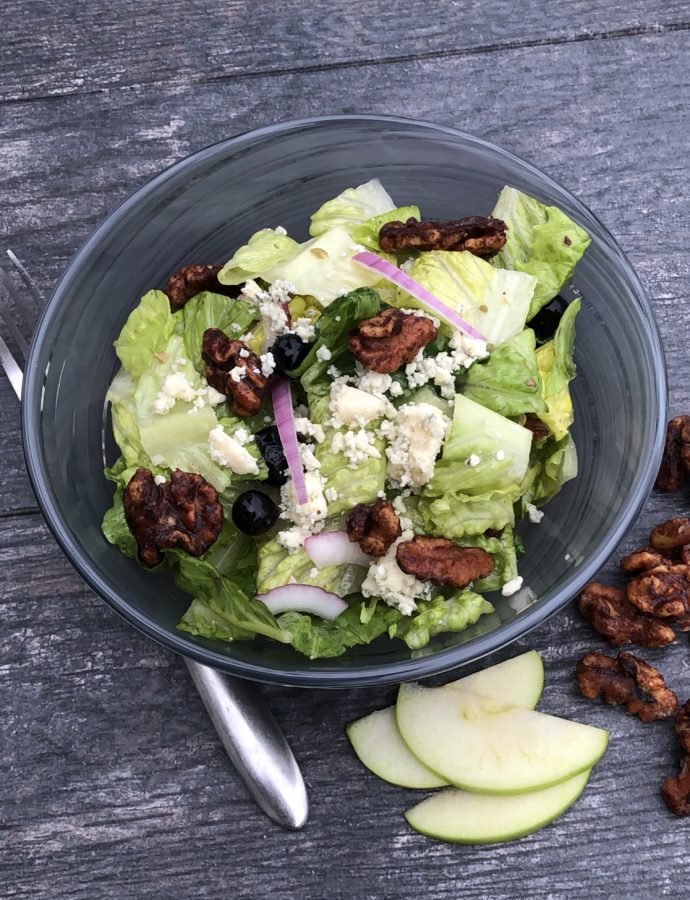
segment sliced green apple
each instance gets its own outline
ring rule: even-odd
[[[404,683],[400,688],[396,708],[396,719],[403,740],[422,763],[450,783],[467,790],[480,793],[509,794],[539,790],[559,783],[591,768],[602,755],[607,745],[608,733],[603,730],[525,709],[507,708],[504,703],[457,689],[427,689]]]
[[[474,794],[452,788],[435,794],[404,813],[408,823],[420,833],[446,841],[468,844],[482,844],[508,841],[533,833],[556,819],[578,799],[588,781],[590,769],[558,784],[540,791],[510,796]]]
[[[346,730],[355,751],[361,762],[375,774],[387,781],[403,787],[424,789],[442,786],[448,783],[423,765],[408,748],[402,739],[397,725],[394,706],[371,714],[349,725]],[[543,665],[537,651],[530,651],[516,657],[450,683],[440,688],[429,688],[429,692],[463,689],[474,692],[491,699],[504,700],[511,706],[534,708],[543,689]]]

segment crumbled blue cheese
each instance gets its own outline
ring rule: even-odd
[[[318,361],[324,362],[329,361],[332,356],[331,352],[325,345],[320,347],[316,351],[316,357]]]
[[[390,396],[394,397],[398,397],[402,395],[403,391],[403,387],[399,382],[393,381],[389,389]]]
[[[526,511],[529,519],[532,523],[536,524],[540,523],[544,516],[544,511],[538,509],[534,504],[528,503],[526,506]]]
[[[302,342],[309,343],[315,339],[315,330],[313,322],[309,318],[303,317],[299,317],[293,323],[293,331]]]
[[[358,379],[356,383],[357,388],[375,396],[382,396],[389,390],[393,382],[391,375],[379,373],[358,366]]]
[[[193,385],[182,372],[173,372],[166,376],[162,387],[153,403],[154,412],[158,414],[165,414],[173,407],[177,400],[181,400],[187,402],[193,402],[196,396],[196,391]]]
[[[238,429],[238,433],[233,436],[227,434],[221,425],[218,425],[209,432],[209,445],[211,458],[221,466],[229,468],[235,473],[240,475],[251,474],[259,474],[259,468],[256,460],[243,445],[242,438],[237,434],[247,429]]]
[[[357,425],[364,426],[386,414],[388,408],[388,404],[385,398],[377,397],[364,391],[346,384],[341,379],[331,385],[329,408],[332,413],[332,419],[330,423],[334,427]]]
[[[523,583],[523,578],[519,576],[505,583],[500,591],[504,597],[510,597],[519,591]]]
[[[289,302],[291,293],[296,293],[295,286],[286,281],[278,280],[269,286],[267,290],[262,290],[256,281],[248,280],[242,288],[242,297],[258,304],[264,336],[263,350],[272,346],[277,336],[290,330],[288,326],[288,315],[284,307]]]
[[[260,356],[261,370],[262,374],[267,378],[272,375],[275,370],[276,365],[274,355],[270,352],[266,352]]]
[[[311,422],[306,416],[297,416],[295,419],[295,426],[297,433],[307,437],[312,438],[318,443],[322,443],[325,439],[325,433],[323,427],[316,423]]]
[[[288,519],[301,528],[311,533],[315,533],[323,528],[323,520],[327,516],[328,505],[323,492],[324,488],[324,480],[317,469],[305,472],[305,479],[308,501],[303,504],[298,504],[293,481],[291,477],[281,489],[281,510],[283,517]]]
[[[165,476],[161,475],[158,475],[154,476],[154,482],[157,486],[161,486],[161,485],[166,483],[167,480]]]
[[[348,461],[348,467],[354,469],[368,458],[381,459],[381,454],[375,443],[375,435],[363,428],[356,430],[337,431],[332,438],[330,449],[331,453],[342,453]]]
[[[413,524],[407,515],[407,511],[404,500],[404,496],[405,492],[409,496],[410,491],[406,491],[395,497],[392,501],[393,507],[399,518],[401,527],[403,531],[412,530]]]
[[[385,420],[381,426],[381,433],[389,442],[386,452],[388,460],[388,478],[394,483],[403,487],[420,488],[433,477],[436,458],[450,429],[451,420],[433,405],[425,403],[401,405],[394,420]]]
[[[407,529],[390,548],[386,554],[371,563],[361,589],[364,597],[380,597],[386,604],[397,609],[404,615],[411,615],[417,608],[416,600],[428,599],[431,589],[431,585],[403,572],[397,564],[396,555],[398,544],[412,539],[414,533]]]
[[[324,496],[328,503],[334,502],[338,499],[339,495],[336,489],[331,487],[329,487],[324,490]]]
[[[307,537],[310,537],[310,532],[306,529],[295,526],[277,533],[276,540],[279,545],[290,552],[295,552],[302,548]]]
[[[439,388],[443,397],[449,400],[453,399],[455,392],[455,372],[468,368],[478,359],[484,358],[487,354],[487,346],[485,342],[470,338],[459,331],[455,331],[449,343],[449,351],[442,352],[433,357],[425,357],[423,349],[419,351],[414,360],[404,368],[410,387],[420,387],[431,381]]]
[[[470,467],[475,467],[480,464],[481,458],[476,454],[471,454],[467,460],[466,459],[466,464]]]
[[[241,366],[235,366],[230,370],[229,375],[231,379],[236,383],[238,383],[246,377],[247,373],[246,368]]]
[[[321,464],[318,459],[317,459],[311,446],[307,444],[300,444],[299,450],[301,462],[303,467],[306,472],[312,472],[321,468]]]
[[[505,454],[504,450],[500,449],[496,453],[495,457],[497,461],[503,461],[505,458]]]

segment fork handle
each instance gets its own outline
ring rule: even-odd
[[[256,687],[245,681],[227,676],[214,669],[185,657],[185,662],[193,682],[229,757],[256,803],[270,818],[286,828],[299,829],[305,824],[308,814],[308,800],[305,785],[293,753],[284,735]]]

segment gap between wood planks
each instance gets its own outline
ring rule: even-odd
[[[212,76],[189,77],[180,81],[185,84],[200,84],[231,81],[253,78],[264,78],[390,65],[421,61],[440,60],[518,50],[624,38],[649,36],[690,30],[690,20],[656,25],[632,26],[604,31],[585,31],[579,34],[512,40],[470,47],[358,59],[319,63],[305,66],[268,68],[224,73]],[[176,78],[167,81],[124,84],[114,84],[92,89],[70,89],[47,94],[37,94],[20,97],[0,98],[0,106],[59,99],[72,96],[84,96],[142,87],[152,87],[175,84]]]

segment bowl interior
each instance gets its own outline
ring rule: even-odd
[[[636,277],[608,233],[582,205],[534,168],[493,146],[452,130],[403,120],[353,117],[288,123],[215,145],[172,167],[133,196],[104,223],[74,259],[54,293],[38,329],[27,372],[24,409],[24,432],[28,466],[40,503],[58,540],[86,580],[135,625],[175,650],[249,677],[285,683],[329,685],[402,680],[468,662],[516,638],[564,604],[603,565],[651,489],[662,446],[666,396],[663,356],[651,312]],[[372,177],[379,177],[398,204],[418,204],[427,218],[489,213],[502,186],[508,183],[566,211],[588,230],[594,241],[577,269],[575,284],[584,301],[577,328],[574,432],[581,472],[547,507],[542,524],[521,529],[527,550],[520,567],[525,586],[511,598],[491,596],[496,612],[461,634],[440,635],[421,651],[412,652],[400,642],[386,639],[332,660],[310,662],[288,648],[261,642],[228,644],[192,638],[174,628],[189,600],[163,575],[150,575],[107,543],[100,533],[101,516],[111,503],[112,487],[102,476],[103,465],[116,457],[103,400],[118,363],[111,345],[139,297],[187,262],[222,262],[258,228],[283,224],[294,237],[306,238],[310,214],[325,200]]]

